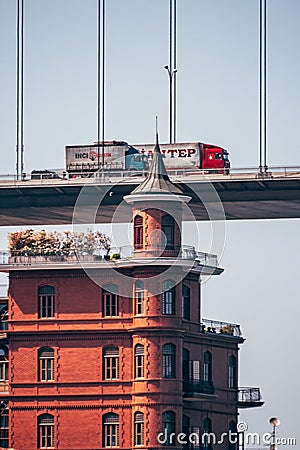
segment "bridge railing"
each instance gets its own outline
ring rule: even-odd
[[[142,177],[147,173],[139,171],[135,172],[126,170],[106,170],[95,173],[91,172],[78,172],[68,173],[61,169],[50,169],[58,176],[49,176],[46,174],[34,174],[34,178],[30,173],[24,173],[22,177],[18,179],[15,174],[0,174],[0,182],[11,181],[16,182],[33,180],[37,184],[46,184],[50,181],[57,183],[64,182],[71,182],[77,179],[81,179],[90,178],[95,180],[95,182],[104,182],[108,180],[116,178],[120,179],[127,178],[131,178],[134,180],[137,176]],[[172,169],[168,170],[168,174],[172,177],[178,178],[185,178],[199,176],[210,176],[215,177],[224,176],[228,179],[235,178],[239,175],[244,175],[246,174],[253,175],[257,178],[262,178],[287,177],[300,176],[300,166],[270,166],[266,172],[260,173],[259,168],[253,166],[249,167],[230,168],[228,174],[228,169],[219,169],[216,174],[216,169],[199,169],[195,167],[194,169]]]

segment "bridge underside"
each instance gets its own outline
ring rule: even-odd
[[[129,206],[119,206],[122,202],[123,196],[129,194],[138,184],[138,180],[133,180],[129,183],[91,185],[87,190],[82,191],[83,181],[76,180],[76,182],[64,181],[60,183],[44,180],[42,184],[34,184],[34,182],[19,182],[12,185],[0,186],[0,226],[39,225],[55,225],[72,223],[74,207],[79,196],[80,208],[76,208],[76,220],[86,223],[91,223],[87,219],[90,215],[90,211],[102,200],[95,217],[96,223],[109,223],[113,220],[117,222],[127,222],[129,215]],[[187,184],[177,182],[177,185],[183,187],[186,194],[193,196],[189,205],[196,220],[200,221],[209,219],[206,207],[211,211],[216,211],[212,219],[223,219],[221,212],[223,206],[226,220],[280,219],[287,218],[300,218],[300,177],[291,179],[276,179],[258,180],[253,179],[213,181],[214,193],[209,182],[192,181]],[[205,198],[205,206],[200,200]],[[191,221],[191,216],[186,218]],[[218,195],[222,205],[218,200]]]

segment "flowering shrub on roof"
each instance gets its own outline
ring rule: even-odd
[[[82,255],[87,255],[100,254],[103,250],[107,255],[111,247],[111,239],[103,233],[96,231],[88,230],[87,233],[66,231],[62,232],[46,232],[45,230],[35,231],[31,228],[23,231],[9,233],[9,250],[11,256],[46,256],[57,255],[72,256],[77,254]]]

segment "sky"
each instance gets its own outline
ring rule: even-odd
[[[275,220],[271,221],[239,221],[226,223],[226,242],[221,264],[225,269],[224,274],[208,281],[203,288],[203,311],[205,317],[239,323],[246,338],[240,353],[240,385],[245,386],[260,386],[265,402],[264,408],[245,411],[240,415],[252,431],[263,433],[271,430],[267,420],[274,415],[280,417],[281,423],[278,433],[283,437],[300,437],[297,405],[300,400],[298,385],[299,362],[297,318],[299,314],[298,294],[300,290],[298,220]],[[254,167],[258,165],[258,60],[258,0],[178,0],[178,26],[177,81],[178,91],[177,142],[199,141],[221,145],[229,150],[233,168]],[[64,167],[64,145],[93,143],[97,135],[97,2],[93,0],[26,0],[25,21],[25,170]],[[161,143],[168,141],[168,76],[163,67],[168,63],[168,0],[107,0],[105,137],[109,140],[118,139],[132,143],[150,143],[154,141],[155,115],[159,115],[159,131]],[[300,0],[268,0],[268,93],[267,150],[269,166],[300,166],[299,145],[300,66],[299,62],[300,28]],[[1,161],[0,174],[15,173],[16,88],[15,63],[15,1],[0,0],[0,147]],[[199,224],[201,250],[209,251],[210,224]],[[185,244],[197,244],[187,225],[183,236]],[[1,248],[6,247],[8,229],[3,226],[0,231]]]

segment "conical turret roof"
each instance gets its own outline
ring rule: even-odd
[[[156,134],[156,143],[153,154],[153,157],[149,171],[145,180],[131,192],[131,195],[142,194],[156,194],[163,193],[178,194],[182,195],[183,191],[173,184],[169,178],[165,167],[158,140],[158,134]]]

